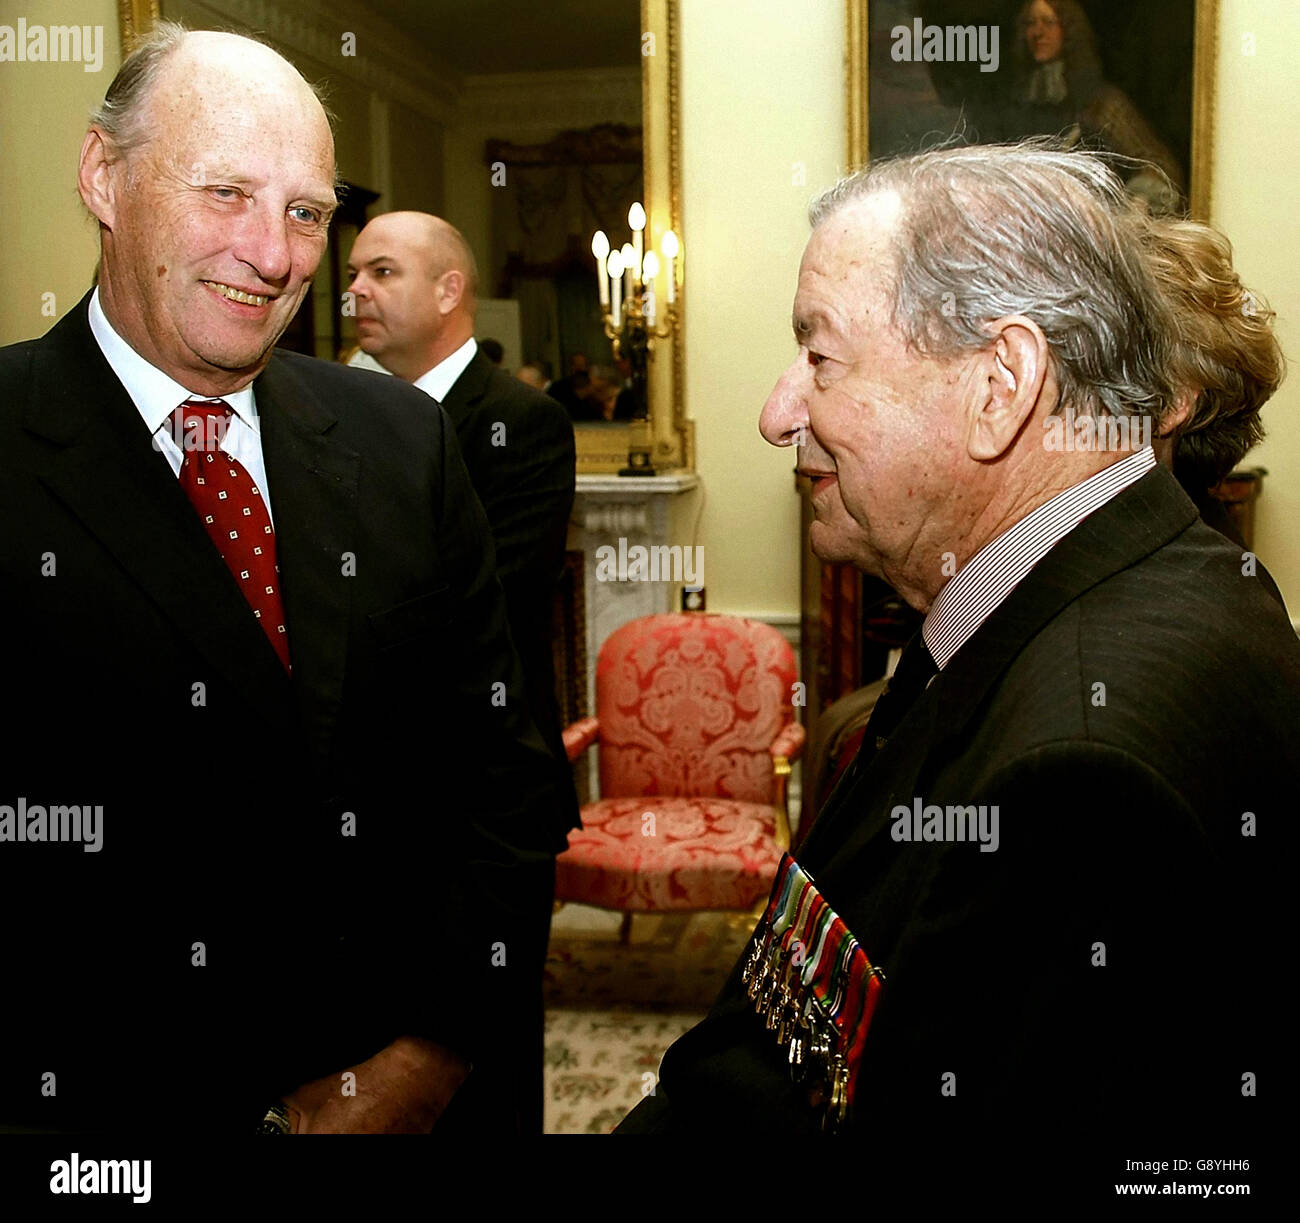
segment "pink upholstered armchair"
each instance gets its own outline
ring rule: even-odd
[[[795,662],[792,649],[776,628],[738,617],[689,613],[645,616],[614,631],[599,652],[596,680],[596,717],[576,722],[563,733],[570,762],[598,741],[601,800],[582,807],[583,828],[570,834],[568,850],[557,861],[557,898],[622,911],[748,909],[767,896],[782,852],[791,841],[785,793],[791,763],[802,751],[806,732],[794,718]]]

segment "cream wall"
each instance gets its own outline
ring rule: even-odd
[[[743,7],[710,0],[681,0],[681,128],[687,320],[685,389],[688,413],[695,419],[697,466],[706,488],[698,542],[703,545],[709,611],[792,618],[798,612],[799,507],[793,480],[794,452],[772,449],[757,432],[758,415],[773,383],[794,354],[790,315],[798,264],[807,236],[806,207],[811,196],[842,173],[845,142],[843,90],[844,10],[842,0],[789,4],[788,0],[747,0]]]
[[[103,96],[121,61],[115,0],[24,0],[21,6],[6,0],[0,6],[0,23],[13,26],[21,14],[30,25],[88,25],[102,27],[103,61],[98,72],[87,72],[81,63],[0,63],[0,213],[7,231],[0,252],[0,345],[41,336],[87,292],[98,255],[97,229],[82,207],[76,188],[78,154],[88,115]]]
[[[1246,283],[1268,300],[1278,315],[1278,336],[1291,364],[1291,377],[1262,413],[1269,434],[1265,443],[1250,455],[1246,465],[1263,465],[1269,472],[1257,510],[1255,549],[1280,584],[1292,616],[1300,616],[1300,233],[1295,222],[1300,191],[1300,5],[1287,0],[1221,0],[1215,166],[1212,220],[1233,241],[1236,263]],[[1252,54],[1247,34],[1255,36]]]

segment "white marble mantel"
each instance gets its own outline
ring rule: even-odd
[[[640,494],[659,495],[684,492],[699,486],[701,477],[692,472],[669,472],[646,477],[624,477],[608,474],[579,474],[576,478],[577,492],[582,495],[632,492]]]
[[[647,477],[622,477],[615,475],[578,475],[567,548],[583,552],[588,708],[595,713],[594,675],[598,650],[609,635],[620,626],[640,616],[679,609],[679,583],[638,581],[596,581],[596,551],[605,544],[617,549],[622,538],[628,546],[692,546],[695,542],[683,531],[674,532],[673,500],[701,487],[700,476],[689,472],[673,472]]]

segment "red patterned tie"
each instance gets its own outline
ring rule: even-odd
[[[220,448],[230,421],[232,409],[222,400],[210,402],[187,401],[173,412],[174,435],[184,454],[179,480],[194,506],[208,534],[235,579],[286,670],[290,669],[289,648],[279,581],[274,532],[265,501],[242,463]]]

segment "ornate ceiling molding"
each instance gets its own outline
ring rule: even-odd
[[[479,129],[502,128],[544,131],[590,127],[595,113],[606,123],[637,127],[642,124],[642,81],[639,67],[465,76],[459,102],[459,123]]]

